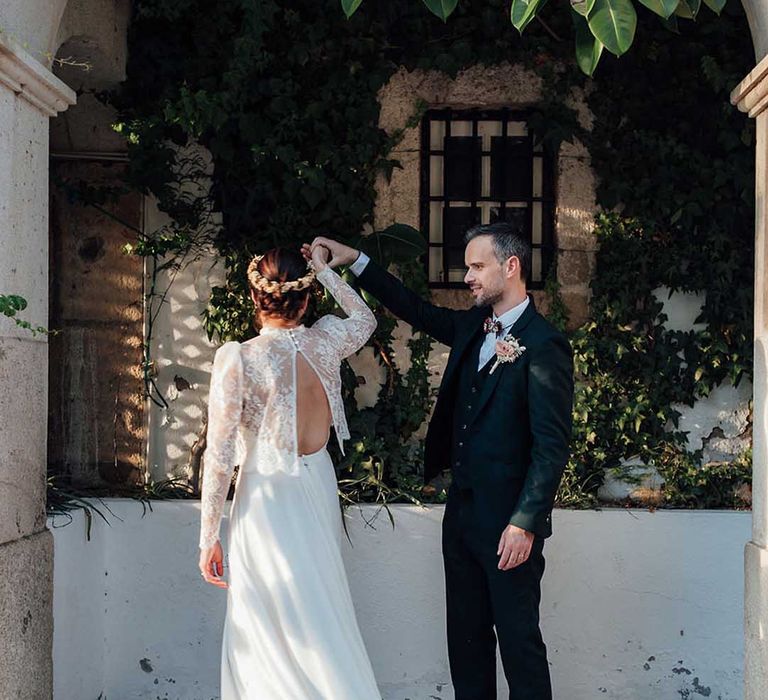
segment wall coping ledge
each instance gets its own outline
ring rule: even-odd
[[[730,101],[742,111],[747,112],[749,117],[755,118],[768,108],[768,56],[765,56],[755,67],[733,90],[730,95]]]
[[[47,116],[53,117],[76,103],[76,93],[44,66],[21,47],[15,40],[0,34],[0,83],[24,99]]]

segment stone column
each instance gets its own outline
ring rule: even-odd
[[[763,700],[768,697],[768,206],[768,74],[768,57],[765,57],[756,67],[732,92],[730,101],[756,120],[756,213],[755,248],[754,331],[754,414],[753,439],[753,502],[752,539],[745,546],[745,700]]]
[[[3,641],[0,656],[0,699],[43,700],[52,696],[52,664],[51,659],[53,574],[52,541],[45,519],[48,352],[47,338],[17,327],[13,321],[0,315],[0,572],[0,626]],[[0,35],[0,294],[19,294],[30,303],[22,316],[34,325],[48,325],[48,141],[49,119],[75,102],[75,94],[46,68],[14,42]]]

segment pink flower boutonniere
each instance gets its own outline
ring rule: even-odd
[[[500,363],[512,363],[518,359],[525,351],[526,347],[521,345],[518,339],[510,335],[505,338],[496,341],[496,359],[489,373],[493,373]]]

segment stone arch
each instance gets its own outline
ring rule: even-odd
[[[13,372],[0,372],[0,455],[11,455],[0,462],[0,514],[0,567],[5,573],[0,601],[0,622],[5,636],[20,642],[0,659],[0,686],[9,697],[37,699],[51,697],[52,567],[52,540],[45,526],[45,413],[40,411],[41,398],[46,396],[47,353],[46,340],[20,332],[10,320],[0,317],[0,355],[4,367],[16,368]],[[5,127],[0,137],[0,151],[9,167],[0,168],[0,206],[6,223],[0,230],[0,292],[21,292],[31,302],[26,317],[36,325],[45,325],[47,318],[47,234],[48,118],[74,104],[76,94],[50,72],[52,54],[71,37],[59,34],[68,3],[75,12],[82,0],[9,0],[0,4],[0,122]],[[768,502],[768,206],[768,0],[743,0],[758,65],[733,92],[732,101],[757,120],[756,205],[754,493],[752,540],[746,545],[745,566],[746,665],[745,670],[745,700],[763,700],[768,694]]]
[[[741,0],[749,23],[757,65],[731,93],[731,102],[756,120],[756,160],[755,175],[756,193],[754,320],[753,474],[752,535],[745,547],[745,700],[760,700],[768,696],[768,565],[768,211],[765,206],[768,195],[768,69],[768,3],[763,0]]]

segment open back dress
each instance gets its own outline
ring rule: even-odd
[[[235,465],[239,464],[235,495],[230,510],[227,605],[221,657],[221,700],[377,700],[381,698],[357,623],[341,553],[342,528],[335,471],[326,447],[305,456],[299,453],[297,423],[297,354],[301,354],[324,388],[340,450],[349,435],[341,394],[340,362],[361,348],[376,328],[375,316],[361,298],[328,266],[317,274],[318,281],[331,293],[348,317],[325,315],[312,325],[285,329],[265,326],[258,337],[243,343],[227,342],[217,350],[214,360],[209,403],[209,422],[202,491],[200,547],[206,548],[217,542],[223,508]]]

